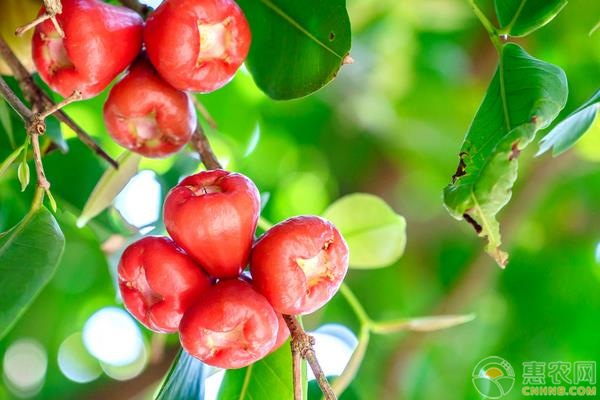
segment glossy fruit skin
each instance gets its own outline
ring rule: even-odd
[[[159,76],[149,62],[144,59],[140,59],[133,64],[127,74],[112,88],[104,105],[103,112],[104,121],[107,129],[112,138],[120,145],[130,150],[148,157],[154,158],[167,156],[180,150],[189,140],[197,125],[197,119],[193,104],[189,95],[172,87]]]
[[[264,295],[278,312],[293,315],[310,313],[320,308],[332,298],[339,288],[348,269],[348,246],[335,226],[322,218],[314,216],[301,216],[291,218],[276,225],[267,231],[255,244],[251,254],[250,269],[255,287]]]
[[[290,335],[289,329],[281,313],[276,313],[278,321],[278,329],[275,343],[272,348],[270,352],[273,352],[280,348],[286,341]]]
[[[222,278],[231,278],[238,277],[247,263],[253,240],[260,211],[260,199],[258,190],[252,181],[243,175],[222,170],[213,170],[199,173],[188,177],[170,191],[165,200],[164,209],[164,224],[171,237],[213,277]]]
[[[178,89],[204,93],[214,91],[230,81],[247,56],[251,40],[251,33],[244,14],[234,0],[166,0],[148,17],[144,33],[144,40],[149,57],[161,76]]]
[[[37,70],[44,81],[55,91],[66,97],[78,89],[86,99],[99,93],[121,72],[133,61],[141,49],[143,32],[143,20],[138,14],[124,7],[110,5],[98,0],[62,0],[63,12],[55,17],[66,35],[60,39],[52,22],[47,20],[36,27],[32,44],[32,55]],[[40,14],[45,12],[43,6]]]
[[[247,282],[237,279],[222,280],[208,291],[186,311],[180,325],[180,340],[183,347],[188,353],[210,365],[222,368],[232,369],[244,367],[262,358],[270,352],[276,341],[278,325],[276,313],[266,299]]]
[[[119,286],[125,306],[140,322],[150,329],[157,332],[176,332],[184,312],[191,304],[211,287],[212,281],[205,272],[170,239],[166,237],[149,236],[138,241],[129,246],[122,255],[118,268]]]

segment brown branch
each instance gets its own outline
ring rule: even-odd
[[[218,160],[213,152],[209,142],[203,130],[199,124],[197,128],[190,140],[191,143],[199,154],[201,161],[205,166],[208,170],[215,169],[221,169],[222,167]]]
[[[0,57],[2,57],[13,73],[27,101],[31,103],[33,107],[39,110],[48,110],[57,105],[34,81],[32,77],[1,36],[0,38]],[[114,168],[118,168],[118,163],[111,157],[96,143],[92,137],[88,134],[78,125],[62,110],[57,110],[54,115],[55,117],[68,126],[76,133],[79,139],[99,156],[111,164]]]
[[[119,0],[120,3],[124,6],[136,12],[142,16],[144,19],[152,10],[152,8],[148,7],[149,6],[143,4],[136,0]]]
[[[302,370],[301,361],[302,359],[299,351],[297,351],[296,347],[293,341],[290,341],[290,345],[292,354],[292,364],[293,382],[294,400],[302,400]]]
[[[298,354],[307,361],[315,376],[318,384],[326,400],[333,400],[337,399],[325,375],[322,370],[318,361],[313,347],[315,338],[309,335],[304,331],[295,317],[290,315],[282,315],[287,324],[292,338],[291,344],[292,348],[292,354]]]
[[[60,37],[64,37],[64,32],[60,26],[55,16],[62,13],[62,4],[60,0],[43,0],[44,6],[46,12],[38,17],[32,21],[16,29],[15,35],[21,36],[27,31],[35,27],[45,21],[51,19],[54,26],[56,30]]]
[[[430,313],[434,315],[452,313],[458,313],[475,298],[480,295],[499,277],[501,270],[492,266],[492,262],[487,253],[481,251],[464,270],[462,274],[450,291]],[[525,217],[538,198],[548,189],[548,183],[557,177],[557,172],[565,168],[573,161],[572,156],[566,156],[559,159],[548,158],[543,161],[539,161],[539,165],[533,167],[533,171],[527,179],[528,184],[516,195],[513,202],[506,211],[507,217],[504,221],[504,234],[510,245],[510,239],[522,223],[526,221]],[[426,342],[430,336],[411,332],[393,351],[385,375],[383,388],[382,399],[390,400],[399,398],[401,378],[409,367],[412,357]]]
[[[207,108],[194,96],[192,96],[192,100],[194,104],[195,107],[200,114],[207,122],[212,129],[217,129],[218,126],[216,122],[209,112]]]

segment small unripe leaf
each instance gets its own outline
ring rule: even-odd
[[[55,200],[53,196],[50,191],[51,190],[46,190],[45,192],[48,197],[48,198],[52,211],[56,213],[57,209],[57,205]]]
[[[30,179],[30,170],[26,160],[24,160],[19,164],[18,171],[18,178],[21,184],[21,188],[22,192],[26,189],[29,183]]]

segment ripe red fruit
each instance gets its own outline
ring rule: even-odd
[[[278,321],[278,329],[275,343],[270,351],[273,352],[280,348],[283,345],[290,335],[289,329],[282,315],[282,314],[276,312],[277,317]]]
[[[260,200],[258,190],[252,181],[243,175],[222,170],[215,170],[202,172],[188,177],[170,191],[165,200],[164,209],[164,220],[165,226],[171,237],[211,275],[220,278],[237,277],[247,264],[260,211]]]
[[[142,59],[138,61],[131,67],[129,72],[112,88],[104,105],[104,120],[107,130],[115,141],[125,148],[148,157],[163,157],[178,151],[188,142],[197,124],[196,114],[189,95],[174,88],[162,79],[148,62]]]
[[[169,238],[152,236],[141,239],[129,246],[122,255],[118,269],[120,290],[125,306],[140,322],[153,331],[162,332],[176,332],[184,312],[194,300],[208,290],[212,283],[210,278]]]
[[[289,219],[276,225],[267,231],[256,243],[252,251],[250,263],[250,270],[255,287],[267,298],[276,311],[286,314],[304,314],[312,312],[321,307],[337,292],[347,271],[348,265],[348,247],[337,229],[329,222],[317,216],[301,216]]]
[[[37,26],[33,37],[32,48],[33,60],[42,79],[55,91],[66,97],[79,90],[84,98],[92,97],[99,93],[121,72],[133,61],[141,49],[143,30],[143,20],[138,14],[126,8],[107,4],[97,0],[62,0],[63,12],[55,16],[65,35],[62,39],[51,20],[47,20]],[[43,6],[40,14],[45,13]]]
[[[210,365],[228,369],[244,367],[262,358],[269,353],[275,344],[278,327],[278,323],[276,314],[271,306],[263,296],[252,288],[250,284],[238,279],[221,281],[211,288],[195,303],[186,311],[180,325],[180,341],[185,350],[193,356]]]
[[[148,17],[144,33],[144,39],[147,51],[151,61],[163,78],[179,89],[200,92],[211,92],[228,83],[247,56],[251,40],[251,33],[244,14],[234,0],[166,0]]]

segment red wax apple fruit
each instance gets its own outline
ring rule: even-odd
[[[234,0],[166,0],[148,17],[144,33],[144,39],[147,51],[151,61],[162,76],[176,88],[198,92],[211,92],[228,83],[247,56],[251,40],[251,33],[244,14]]]
[[[134,63],[127,74],[112,88],[104,105],[104,110],[103,114],[106,127],[112,138],[123,147],[148,157],[163,157],[176,152],[188,142],[197,124],[196,114],[189,95],[174,88],[160,77],[148,61],[141,59]]]
[[[163,237],[150,236],[142,239],[129,246],[122,255],[118,269],[120,291],[126,308],[143,324],[150,329],[157,332],[176,332],[184,312],[196,299],[209,289],[212,283],[207,274],[169,238]]]
[[[188,353],[210,365],[228,369],[244,367],[262,358],[270,352],[275,344],[278,328],[277,315],[267,300],[248,283],[238,279],[222,280],[211,288],[196,302],[186,311],[180,325],[180,340],[183,347]]]
[[[283,345],[290,335],[289,329],[281,313],[276,313],[278,320],[278,329],[276,338],[275,343],[270,351],[273,352],[280,348]]]
[[[253,248],[250,263],[250,270],[255,287],[267,298],[276,311],[285,314],[304,314],[312,312],[321,307],[337,292],[347,271],[348,265],[348,249],[347,245],[335,226],[320,217],[312,216],[302,216],[291,218],[276,225],[267,231],[256,243]]]
[[[60,36],[51,20],[47,20],[37,26],[32,40],[32,55],[37,70],[44,81],[55,91],[66,97],[78,89],[84,98],[92,97],[99,93],[121,72],[133,61],[141,49],[143,34],[143,20],[138,14],[124,7],[110,5],[98,0],[62,0],[62,13],[55,16],[64,33],[64,37]],[[43,6],[40,14],[45,13]]]
[[[252,181],[243,175],[222,170],[213,170],[199,173],[186,178],[170,191],[165,200],[164,209],[164,224],[171,237],[211,275],[218,278],[238,277],[247,263],[260,211],[260,200],[258,190]]]

